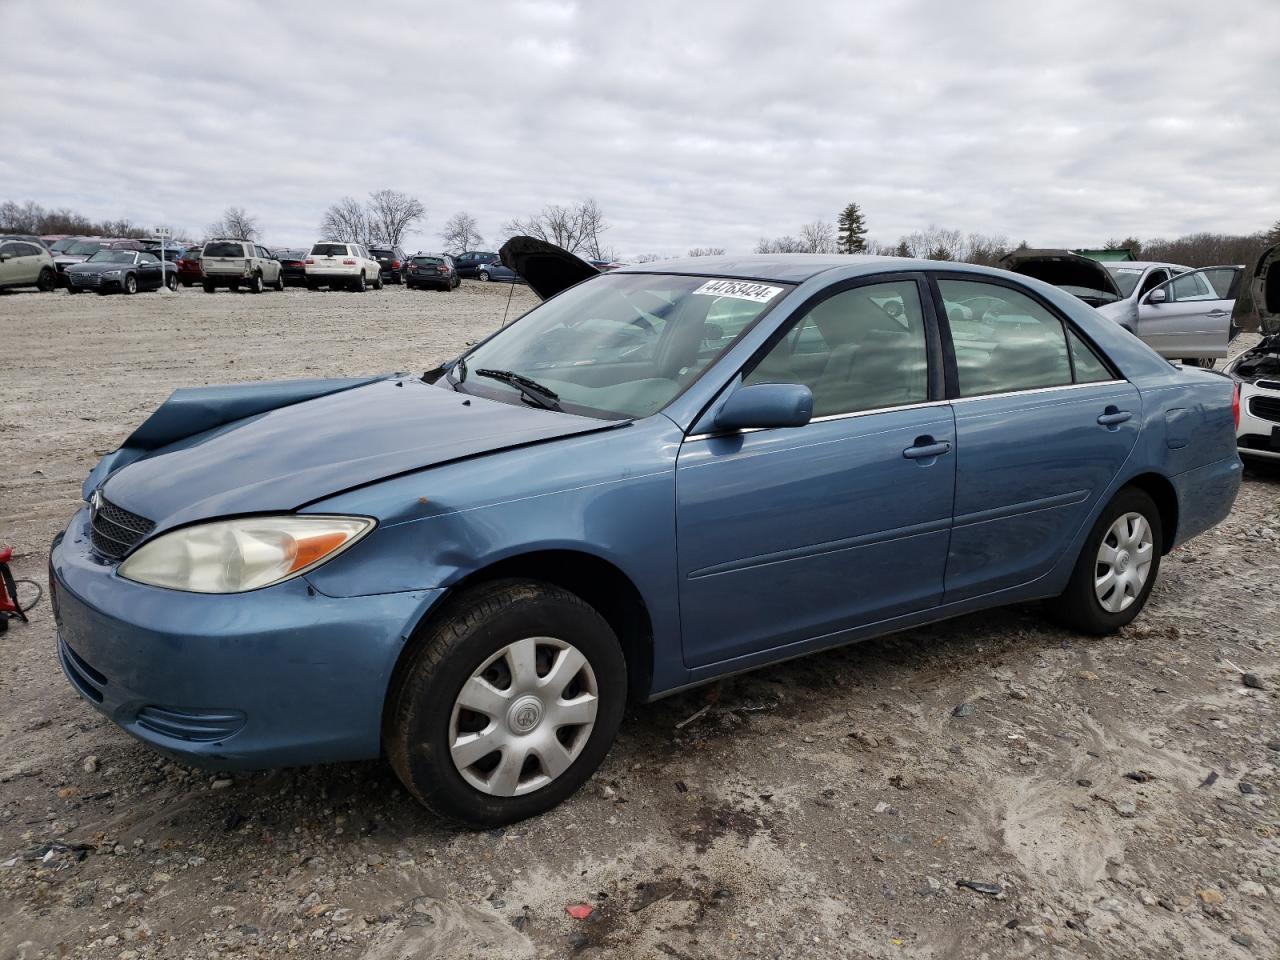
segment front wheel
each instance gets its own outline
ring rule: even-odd
[[[54,270],[50,268],[45,268],[40,271],[37,281],[37,289],[41,292],[49,292],[55,289],[56,281],[56,274]]]
[[[362,293],[366,292],[366,279],[363,272],[361,272],[357,280],[353,285],[352,288],[355,292]]]
[[[411,793],[440,818],[478,828],[491,828],[536,815],[560,803],[580,787],[603,761],[621,723],[627,690],[626,663],[613,631],[596,610],[567,590],[534,581],[506,580],[483,585],[458,596],[426,629],[406,663],[399,668],[388,701],[383,740],[390,763]]]
[[[1149,495],[1137,488],[1126,488],[1118,493],[1099,516],[1084,543],[1066,590],[1047,604],[1049,614],[1065,625],[1087,634],[1103,635],[1113,632],[1133,621],[1145,605],[1157,578],[1163,549],[1163,531],[1159,511]]]
[[[264,290],[263,276],[259,273],[255,273],[250,280],[248,287],[250,293],[255,294],[260,294]]]
[[[483,282],[487,282],[491,279],[488,271],[481,269],[477,274],[477,279]]]
[[[127,295],[132,295],[137,293],[138,288],[137,277],[133,274],[129,274],[124,278],[123,285],[123,292]]]
[[[377,278],[374,282],[373,287],[376,290],[382,290],[384,287],[384,282],[380,273]]]

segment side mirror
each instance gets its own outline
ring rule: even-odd
[[[1168,295],[1166,290],[1162,288],[1158,288],[1151,291],[1147,297],[1147,302],[1154,304],[1163,303],[1168,300]]]
[[[726,431],[757,428],[800,427],[810,422],[813,409],[813,397],[810,388],[800,384],[767,383],[739,387],[727,400],[715,417],[715,428]]]

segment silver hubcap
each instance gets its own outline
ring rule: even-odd
[[[1123,611],[1136,601],[1148,578],[1154,550],[1153,535],[1149,524],[1143,515],[1131,512],[1118,517],[1108,530],[1099,547],[1095,571],[1095,594],[1104,610],[1114,613]]]
[[[594,672],[583,654],[571,644],[550,637],[532,637],[507,645],[482,664],[463,685],[453,707],[449,733],[450,751],[455,767],[467,782],[488,795],[520,796],[542,788],[561,775],[581,753],[594,727],[598,703],[598,689]]]

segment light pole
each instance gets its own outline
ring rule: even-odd
[[[154,231],[161,243],[160,251],[161,273],[161,289],[167,289],[167,270],[165,256],[165,239],[170,236],[170,229],[166,226],[157,226]]]

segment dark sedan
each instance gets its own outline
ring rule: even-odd
[[[494,252],[482,251],[466,251],[452,257],[460,278],[476,278],[481,268],[490,264],[496,264],[498,260],[498,254]]]
[[[171,290],[177,290],[178,278],[176,265],[167,261],[162,261],[152,253],[132,250],[100,250],[83,262],[68,266],[65,271],[69,292],[74,294],[89,290],[102,294],[117,291],[132,295],[142,290],[156,290],[165,285]]]
[[[275,256],[281,265],[281,278],[285,285],[306,286],[305,262],[309,251],[302,249],[275,250]]]
[[[460,286],[460,279],[452,258],[446,255],[416,254],[407,261],[405,268],[405,285],[410,288],[429,288],[450,291]]]

